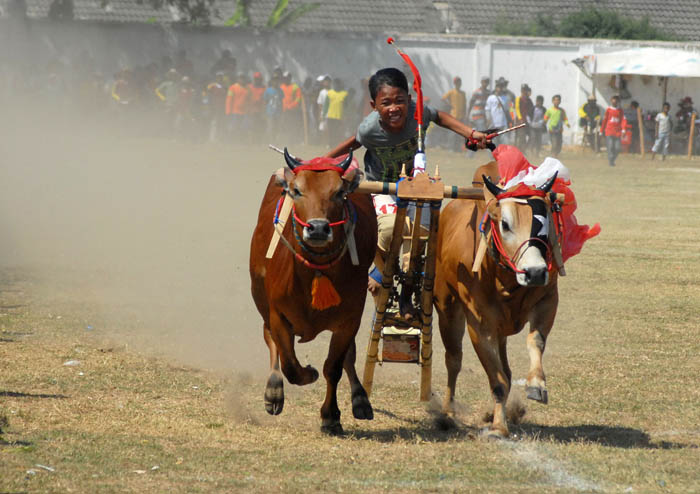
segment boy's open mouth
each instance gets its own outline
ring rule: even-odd
[[[392,114],[389,115],[389,122],[392,124],[397,124],[401,122],[402,120],[402,114],[399,112]]]

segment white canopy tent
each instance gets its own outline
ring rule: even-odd
[[[600,54],[591,56],[592,74],[630,74],[665,77],[700,77],[700,53],[670,48],[645,47]]]
[[[612,52],[594,54],[584,57],[586,68],[594,83],[594,92],[596,83],[601,82],[605,76],[625,76],[636,75],[648,80],[652,77],[659,77],[659,84],[663,89],[662,103],[667,100],[669,78],[679,81],[689,81],[681,86],[685,90],[692,88],[694,93],[700,83],[700,52],[668,47],[640,47]],[[679,85],[674,83],[674,87]]]
[[[643,86],[648,84],[651,77],[658,77],[659,83],[663,88],[662,103],[667,101],[669,79],[673,80],[677,92],[679,88],[687,95],[691,89],[695,92],[700,88],[700,53],[693,51],[676,48],[652,47],[640,47],[631,49],[591,55],[584,57],[586,68],[590,74],[594,85],[592,89],[595,93],[596,79],[602,83],[605,77],[617,76],[615,86],[621,87],[620,79],[624,76],[629,88],[632,81],[628,76],[641,76],[642,86],[636,83],[640,78],[634,78],[638,97],[650,91],[643,91]],[[692,151],[692,141],[689,141],[688,156]],[[643,132],[640,121],[640,134]]]

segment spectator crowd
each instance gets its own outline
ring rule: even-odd
[[[94,60],[86,53],[70,65],[54,60],[43,73],[4,69],[0,73],[0,96],[23,92],[41,100],[105,115],[123,128],[132,128],[178,139],[196,141],[256,143],[268,142],[296,146],[303,142],[331,147],[354,133],[362,119],[372,110],[367,89],[367,79],[350,81],[324,74],[298,81],[282,67],[272,67],[267,78],[261,73],[241,71],[230,50],[224,50],[206,74],[196,72],[184,49],[174,57],[164,56],[160,61],[121,70],[109,77],[96,70]],[[518,96],[509,89],[509,81],[500,76],[491,87],[491,78],[484,76],[478,87],[469,94],[462,89],[462,79],[454,77],[451,88],[435,103],[426,98],[426,103],[477,129],[502,129],[523,124],[525,128],[499,136],[497,144],[515,144],[524,152],[539,157],[545,152],[556,157],[562,151],[564,127],[572,127],[559,94],[548,97],[538,95],[533,99],[530,84],[522,83]],[[640,126],[646,149],[662,155],[686,150],[694,112],[692,98],[682,98],[674,118],[668,103],[659,111],[641,111],[635,100],[623,109],[619,96],[612,96],[610,107],[602,109],[592,94],[577,112],[582,145],[598,151],[605,145],[610,165],[614,166],[618,152],[641,152]],[[427,135],[428,144],[464,153],[464,142],[457,134],[430,128]],[[696,127],[692,139],[698,139],[700,128]]]

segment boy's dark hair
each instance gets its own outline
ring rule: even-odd
[[[615,99],[620,100],[620,96],[616,94],[611,97],[611,101]]]
[[[543,95],[537,95],[536,97],[536,101],[542,101],[543,103],[544,99]]]
[[[668,106],[670,108],[671,106],[669,102],[664,102],[662,106],[662,108]]]
[[[632,102],[631,100],[630,106],[634,108],[635,108],[639,107],[639,103],[635,100],[633,100]]]
[[[379,90],[383,86],[395,87],[401,89],[402,89],[408,93],[408,83],[406,77],[403,72],[395,68],[385,68],[379,70],[373,75],[371,77],[368,84],[370,95],[373,101],[375,99]]]
[[[559,94],[555,94],[552,98],[553,101],[555,98],[559,98],[561,101],[561,95]]]

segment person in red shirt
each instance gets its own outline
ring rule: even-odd
[[[249,116],[251,128],[253,132],[253,136],[257,136],[262,133],[264,121],[264,112],[263,114],[265,103],[263,97],[263,95],[266,89],[262,75],[259,71],[253,74],[253,82],[247,86],[249,93]]]
[[[607,108],[601,123],[600,133],[605,136],[609,165],[614,167],[616,159],[621,149],[621,135],[626,123],[623,111],[620,107],[620,100],[619,96],[615,95],[611,98],[611,107]]]
[[[226,100],[226,114],[229,120],[229,128],[233,137],[240,137],[242,142],[248,129],[248,117],[249,93],[247,86],[248,80],[245,74],[240,73],[237,78],[236,82],[229,87]]]

